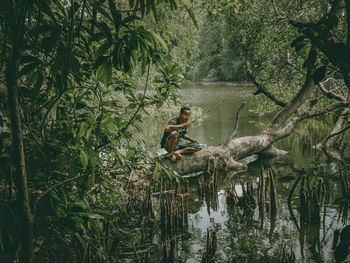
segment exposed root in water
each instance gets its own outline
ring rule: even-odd
[[[279,255],[278,262],[281,263],[294,263],[296,262],[296,258],[292,248],[291,246],[290,251],[289,253],[286,249],[286,243],[284,243]]]
[[[200,196],[204,194],[212,194],[217,192],[217,185],[218,177],[216,168],[216,164],[214,159],[209,159],[208,161],[208,165],[207,172],[203,174],[199,177],[198,182],[198,195]]]
[[[275,184],[273,171],[271,168],[265,169],[262,167],[260,171],[258,187],[255,190],[252,182],[248,180],[245,184],[242,180],[240,183],[242,190],[242,196],[238,195],[236,190],[236,186],[232,185],[226,192],[226,198],[227,204],[233,207],[239,207],[243,209],[243,215],[249,216],[249,213],[251,216],[258,205],[259,209],[260,227],[262,230],[264,223],[265,213],[269,214],[270,218],[270,235],[272,234],[276,224],[278,209],[278,201],[276,188]]]
[[[339,168],[339,174],[341,185],[342,193],[342,197],[338,198],[333,202],[338,205],[338,214],[339,212],[338,223],[341,218],[342,223],[345,225],[347,224],[349,215],[348,210],[349,212],[350,194],[350,184],[346,168],[345,171],[340,169],[340,166]]]
[[[323,166],[316,165],[306,170],[302,169],[291,190],[288,197],[288,208],[293,221],[297,227],[299,234],[299,240],[301,248],[301,253],[304,257],[304,252],[305,240],[307,243],[310,251],[315,259],[322,260],[320,242],[321,214],[321,209],[325,204],[329,202],[330,192],[327,173]],[[298,185],[300,185],[299,196],[299,205],[298,209],[299,213],[299,225],[293,212],[291,203],[293,195]],[[325,208],[323,213],[324,213],[323,221],[325,220],[326,208]]]
[[[201,263],[209,263],[214,262],[214,257],[217,252],[218,247],[218,243],[217,232],[215,231],[214,230],[211,234],[208,228],[207,230],[207,236],[206,251],[203,253]]]

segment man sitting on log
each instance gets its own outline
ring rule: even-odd
[[[161,147],[166,149],[170,154],[169,159],[174,162],[183,158],[181,154],[183,153],[187,153],[199,151],[202,148],[198,141],[194,139],[189,137],[186,130],[190,125],[188,122],[189,118],[190,118],[191,112],[189,107],[185,106],[181,108],[180,113],[178,118],[174,118],[170,120],[165,128],[161,142]]]

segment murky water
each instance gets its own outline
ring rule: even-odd
[[[334,253],[332,246],[334,231],[345,227],[349,216],[341,217],[337,205],[333,204],[334,200],[342,195],[341,185],[338,171],[340,166],[336,162],[328,160],[322,155],[314,151],[310,146],[323,137],[330,128],[323,128],[321,122],[316,120],[304,125],[292,136],[275,145],[290,152],[279,159],[254,161],[254,157],[250,158],[248,171],[238,174],[218,174],[217,190],[212,194],[198,194],[198,178],[189,179],[189,195],[184,196],[187,214],[186,238],[179,232],[175,252],[176,258],[175,262],[201,262],[203,254],[206,250],[207,230],[217,232],[217,252],[214,258],[215,262],[295,262],[287,259],[293,254],[298,262],[335,262]],[[181,93],[183,103],[208,109],[219,101],[235,93],[236,95],[209,114],[199,125],[189,128],[188,132],[190,136],[208,145],[218,145],[224,143],[232,132],[237,109],[244,100],[248,103],[242,111],[237,136],[254,135],[260,131],[259,124],[268,121],[272,114],[260,115],[250,111],[249,103],[253,103],[252,88],[246,85],[224,84],[191,84],[185,85]],[[300,213],[299,204],[300,191],[298,186],[291,199],[291,209],[287,205],[288,196],[302,168],[307,169],[313,161],[319,161],[324,164],[326,173],[331,175],[329,179],[329,199],[321,203],[320,211],[312,210],[314,221],[305,224]],[[272,174],[275,188],[276,204],[274,209],[272,202],[266,200],[266,206],[260,210],[259,206],[247,208],[229,203],[227,198],[229,189],[234,188],[238,197],[243,196],[242,182],[252,182],[254,200],[258,201],[258,189],[261,184],[258,176],[268,171]],[[159,248],[154,250],[151,262],[160,262],[164,253],[161,248],[160,227],[152,240],[154,246]],[[159,128],[165,125],[161,123],[154,126],[159,130],[149,131],[153,138],[160,137],[162,132]],[[346,151],[347,162],[349,163],[350,154]],[[159,202],[159,198],[153,198],[155,203]],[[155,139],[150,139],[155,144],[159,142]],[[291,211],[296,219],[293,223]]]

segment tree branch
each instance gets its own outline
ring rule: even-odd
[[[318,85],[317,85],[324,95],[331,99],[335,99],[339,101],[346,101],[345,97],[337,94],[333,92],[326,89],[323,85],[323,83],[319,82]]]
[[[239,122],[240,116],[240,112],[243,108],[245,106],[246,102],[243,102],[240,106],[237,111],[235,125],[234,124],[234,129],[232,133],[229,137],[224,145],[225,145],[225,146],[229,144],[229,143],[236,134],[238,129]]]
[[[335,142],[336,138],[333,137],[337,135],[338,135],[341,130],[343,125],[346,120],[350,110],[349,108],[345,108],[341,114],[341,115],[338,116],[338,119],[334,126],[333,130],[330,133],[330,134],[314,147],[316,147],[316,149],[322,149],[326,146],[327,148],[333,144]]]
[[[275,116],[267,127],[266,130],[272,130],[276,129],[284,123],[292,114],[296,112],[299,108],[305,101],[308,97],[314,88],[313,82],[314,64],[308,62],[307,67],[307,71],[305,79],[305,81],[302,87],[292,100],[277,114]],[[310,57],[313,51],[313,48],[311,48],[307,59],[308,60],[310,61]]]
[[[348,129],[350,128],[350,125],[347,126],[343,128],[337,132],[329,134],[325,139],[327,141],[331,138],[340,134],[344,132]]]
[[[343,9],[342,0],[335,0],[332,4],[330,12],[322,17],[315,23],[306,23],[302,22],[290,21],[290,24],[295,27],[312,42],[312,44],[322,51],[328,58],[332,63],[345,72],[349,72],[349,52],[347,52],[346,46],[341,39],[334,36],[333,29],[337,26],[338,22],[336,17],[339,11]]]
[[[336,103],[329,106],[321,109],[317,109],[310,111],[302,111],[298,114],[302,120],[310,118],[317,117],[330,112],[341,107],[346,107],[350,105],[350,99],[349,101],[345,101]]]
[[[263,93],[263,94],[267,97],[272,100],[275,104],[281,106],[281,107],[285,107],[287,104],[285,101],[276,96],[267,89],[262,83],[262,82],[255,77],[252,71],[250,63],[247,57],[246,62],[246,67],[248,76],[251,80],[258,90],[258,92],[253,94]]]
[[[271,0],[271,1],[273,5],[274,10],[277,16],[277,19],[280,20],[287,18],[285,17],[280,15],[277,8],[276,4],[274,0]]]
[[[281,129],[278,130],[274,132],[272,132],[274,139],[272,140],[276,141],[286,137],[290,135],[293,131],[297,124],[303,120],[312,118],[320,116],[333,111],[341,107],[345,107],[350,105],[350,101],[346,101],[344,102],[340,102],[336,103],[324,108],[320,109],[316,109],[308,111],[299,111],[295,117],[286,125]],[[269,133],[265,130],[264,134],[265,133]]]

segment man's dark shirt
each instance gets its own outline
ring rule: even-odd
[[[164,148],[164,145],[166,141],[166,138],[169,136],[170,132],[167,132],[165,129],[163,135],[163,136],[161,140],[161,147]],[[179,125],[180,123],[180,119],[177,117],[178,118],[174,118],[169,121],[167,125]],[[182,136],[183,138],[183,135],[187,133],[187,130],[185,129],[177,129],[177,131],[180,137],[179,136],[179,140]]]

